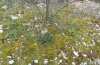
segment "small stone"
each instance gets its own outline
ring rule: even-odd
[[[4,30],[0,30],[0,33],[4,32],[2,31]]]
[[[79,57],[78,52],[73,51],[73,52],[78,58],[78,55]]]
[[[11,56],[7,56],[7,58],[11,58]]]
[[[30,62],[28,65],[32,65]]]
[[[57,57],[55,57],[54,59],[56,62],[57,58]]]
[[[3,9],[7,9],[8,8],[7,5],[2,6]]]
[[[85,54],[81,54],[85,57],[87,57],[87,55]]]
[[[38,60],[34,60],[34,63],[38,63]]]
[[[44,62],[44,64],[47,64],[48,63],[48,59],[45,59]]]
[[[75,62],[72,62],[72,65],[76,65]]]
[[[13,15],[10,15],[11,19],[14,20],[18,19],[18,17]]]
[[[14,64],[15,61],[14,60],[10,60],[9,63],[10,64]]]
[[[62,60],[59,60],[59,63],[62,63]]]

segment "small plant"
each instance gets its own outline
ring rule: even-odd
[[[53,43],[52,38],[52,34],[49,32],[48,32],[44,34],[39,34],[38,39],[38,40],[41,44],[46,43],[51,43],[52,44]]]
[[[68,29],[66,32],[67,35],[74,36],[75,34],[75,30],[73,29]]]
[[[10,30],[8,34],[8,36],[10,39],[10,41],[14,41],[18,39],[17,32],[16,30]]]

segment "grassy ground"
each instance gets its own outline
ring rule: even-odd
[[[6,9],[1,8],[8,3],[0,2],[0,25],[3,25],[3,31],[4,32],[0,33],[0,65],[11,65],[9,64],[18,65],[41,65],[75,65],[73,64],[79,65],[83,63],[83,65],[86,63],[88,64],[86,65],[99,65],[100,63],[96,61],[96,60],[100,61],[100,20],[96,20],[94,17],[84,13],[80,12],[79,13],[75,12],[75,9],[77,10],[75,7],[69,6],[57,14],[52,21],[47,22],[46,23],[45,18],[41,18],[40,13],[35,9],[29,9],[21,7],[19,8],[20,7],[14,9],[10,7],[9,7]],[[11,14],[19,18],[17,19],[14,20],[11,16]],[[19,17],[18,15],[20,10],[21,13],[23,13],[22,17]],[[51,16],[52,15],[56,12],[55,11],[54,9],[52,14],[51,12]],[[45,10],[41,10],[44,15],[45,17],[44,11]]]

